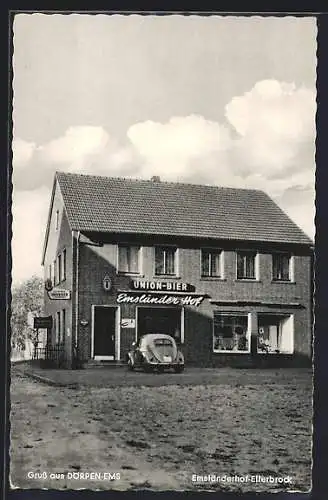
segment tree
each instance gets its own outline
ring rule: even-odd
[[[28,315],[39,316],[41,315],[43,310],[44,288],[44,283],[41,277],[33,276],[21,284],[13,287],[12,290],[11,315],[11,342],[12,346],[22,349],[25,349],[26,340],[35,340],[35,332],[32,326],[29,325],[28,320]]]

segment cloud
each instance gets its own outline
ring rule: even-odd
[[[314,185],[302,186],[304,185],[295,185],[295,186],[287,188],[276,200],[280,206],[289,216],[293,220],[313,239],[315,235],[314,217],[315,215],[315,192]]]
[[[68,129],[63,136],[53,140],[45,145],[38,148],[40,159],[48,163],[57,164],[70,164],[73,170],[78,170],[83,167],[85,159],[90,155],[96,154],[100,152],[106,147],[109,142],[109,136],[105,130],[101,127],[87,126],[75,126]]]
[[[12,214],[13,218],[12,229],[13,233],[12,242],[12,277],[14,283],[28,278],[33,274],[41,275],[42,271],[41,266],[41,255],[46,223],[50,201],[51,189],[43,187],[37,190],[21,191],[14,190],[13,195]]]
[[[12,146],[13,158],[13,164],[16,169],[23,168],[28,164],[32,157],[34,153],[36,148],[36,144],[32,142],[28,142],[22,139],[18,138],[13,140]]]
[[[127,135],[134,147],[142,157],[143,161],[141,168],[142,174],[147,177],[164,172],[165,179],[188,178],[191,172],[190,166],[193,165],[193,175],[202,172],[204,168],[204,163],[209,155],[213,155],[223,160],[226,152],[231,146],[231,138],[228,128],[224,125],[208,120],[201,116],[195,115],[184,117],[174,117],[164,124],[151,121],[135,124],[128,129]]]
[[[13,182],[16,188],[22,190],[37,189],[43,186],[52,186],[53,177],[56,170],[67,171],[79,173],[90,172],[107,175],[123,175],[133,170],[138,162],[136,158],[137,154],[132,147],[122,146],[100,126],[76,126],[70,128],[61,136],[43,145],[37,146],[32,143],[28,143],[19,138],[13,142],[13,150],[17,152],[13,159]]]
[[[307,161],[311,160],[311,167],[314,159],[315,110],[316,110],[315,94],[313,90],[305,88],[297,88],[291,83],[279,82],[275,80],[265,80],[258,83],[248,92],[241,96],[235,97],[228,103],[225,109],[226,118],[240,136],[235,142],[232,154],[235,162],[243,165],[244,171],[262,173],[268,178],[287,175],[292,171],[308,167]],[[300,157],[300,151],[307,151],[306,160]]]
[[[44,229],[54,172],[58,170],[106,175],[149,178],[153,175],[159,175],[164,180],[174,180],[236,187],[261,189],[267,192],[309,235],[313,236],[314,203],[315,137],[315,93],[313,89],[297,88],[294,84],[264,79],[242,95],[234,97],[225,107],[226,123],[211,122],[201,115],[176,116],[163,123],[149,120],[131,125],[127,131],[125,144],[121,144],[101,126],[72,126],[62,136],[40,146],[16,137],[13,143],[14,161],[14,184],[16,192],[14,203],[15,232],[13,242],[13,252],[17,276],[27,276],[32,268],[39,269],[40,252],[42,241],[41,233]],[[26,241],[31,245],[33,257],[27,262],[25,253]]]

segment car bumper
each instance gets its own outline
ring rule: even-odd
[[[178,362],[157,362],[147,362],[146,365],[154,367],[173,368],[184,365],[184,363]]]

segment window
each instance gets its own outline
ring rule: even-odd
[[[248,330],[248,314],[241,315],[229,313],[221,313],[215,311],[214,316],[213,352],[250,352],[250,340]]]
[[[58,283],[60,283],[62,279],[62,258],[60,253],[57,258],[57,269],[58,279]]]
[[[56,343],[59,343],[61,340],[61,322],[60,313],[59,310],[56,314]]]
[[[134,246],[123,245],[118,247],[118,271],[122,273],[135,273],[135,274],[139,273],[139,259],[140,247]]]
[[[221,262],[222,252],[219,250],[201,250],[201,277],[221,277]]]
[[[55,260],[53,264],[54,268],[54,285],[58,284],[57,283],[57,260]]]
[[[61,335],[60,342],[65,343],[65,339],[66,325],[66,311],[64,308],[62,311],[62,318],[61,331]]]
[[[294,326],[293,315],[287,315],[283,316],[267,314],[258,315],[258,336],[257,349],[258,353],[277,354],[289,354],[293,353],[293,346]]]
[[[273,281],[291,281],[291,256],[288,254],[281,253],[277,253],[272,255],[272,265]]]
[[[155,275],[176,275],[176,248],[170,247],[155,247]]]
[[[237,279],[256,279],[256,266],[255,268],[256,253],[254,252],[244,251],[237,253]]]
[[[59,228],[59,210],[56,211],[55,222],[55,229],[58,230]]]
[[[66,249],[64,249],[62,255],[62,280],[66,280]]]
[[[57,274],[58,284],[66,279],[66,249],[64,249],[62,253],[58,255],[57,260]]]

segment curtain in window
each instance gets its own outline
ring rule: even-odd
[[[155,247],[155,271],[156,275],[166,274],[171,275],[175,274],[175,248],[165,248]]]
[[[202,251],[202,276],[209,276],[210,261],[210,257],[209,252],[205,251]]]
[[[202,253],[202,276],[216,276],[216,277],[220,276],[220,252],[210,251],[203,250]]]
[[[165,273],[164,260],[165,253],[164,249],[157,247],[155,249],[155,274],[158,275],[163,274]]]
[[[175,251],[172,249],[167,249],[165,252],[166,259],[165,266],[165,274],[172,274],[172,276],[175,272],[174,257],[175,259]]]
[[[211,256],[211,262],[210,275],[213,276],[219,276],[220,274],[220,254],[215,252],[213,253],[212,251]]]
[[[255,254],[251,253],[238,253],[237,256],[237,278],[240,279],[254,279],[255,277]]]
[[[119,249],[119,271],[122,272],[139,273],[139,248],[131,246],[120,246]]]
[[[290,278],[290,274],[289,270],[290,266],[290,256],[285,254],[274,254],[273,257],[273,279],[278,280],[284,280],[288,281]]]

